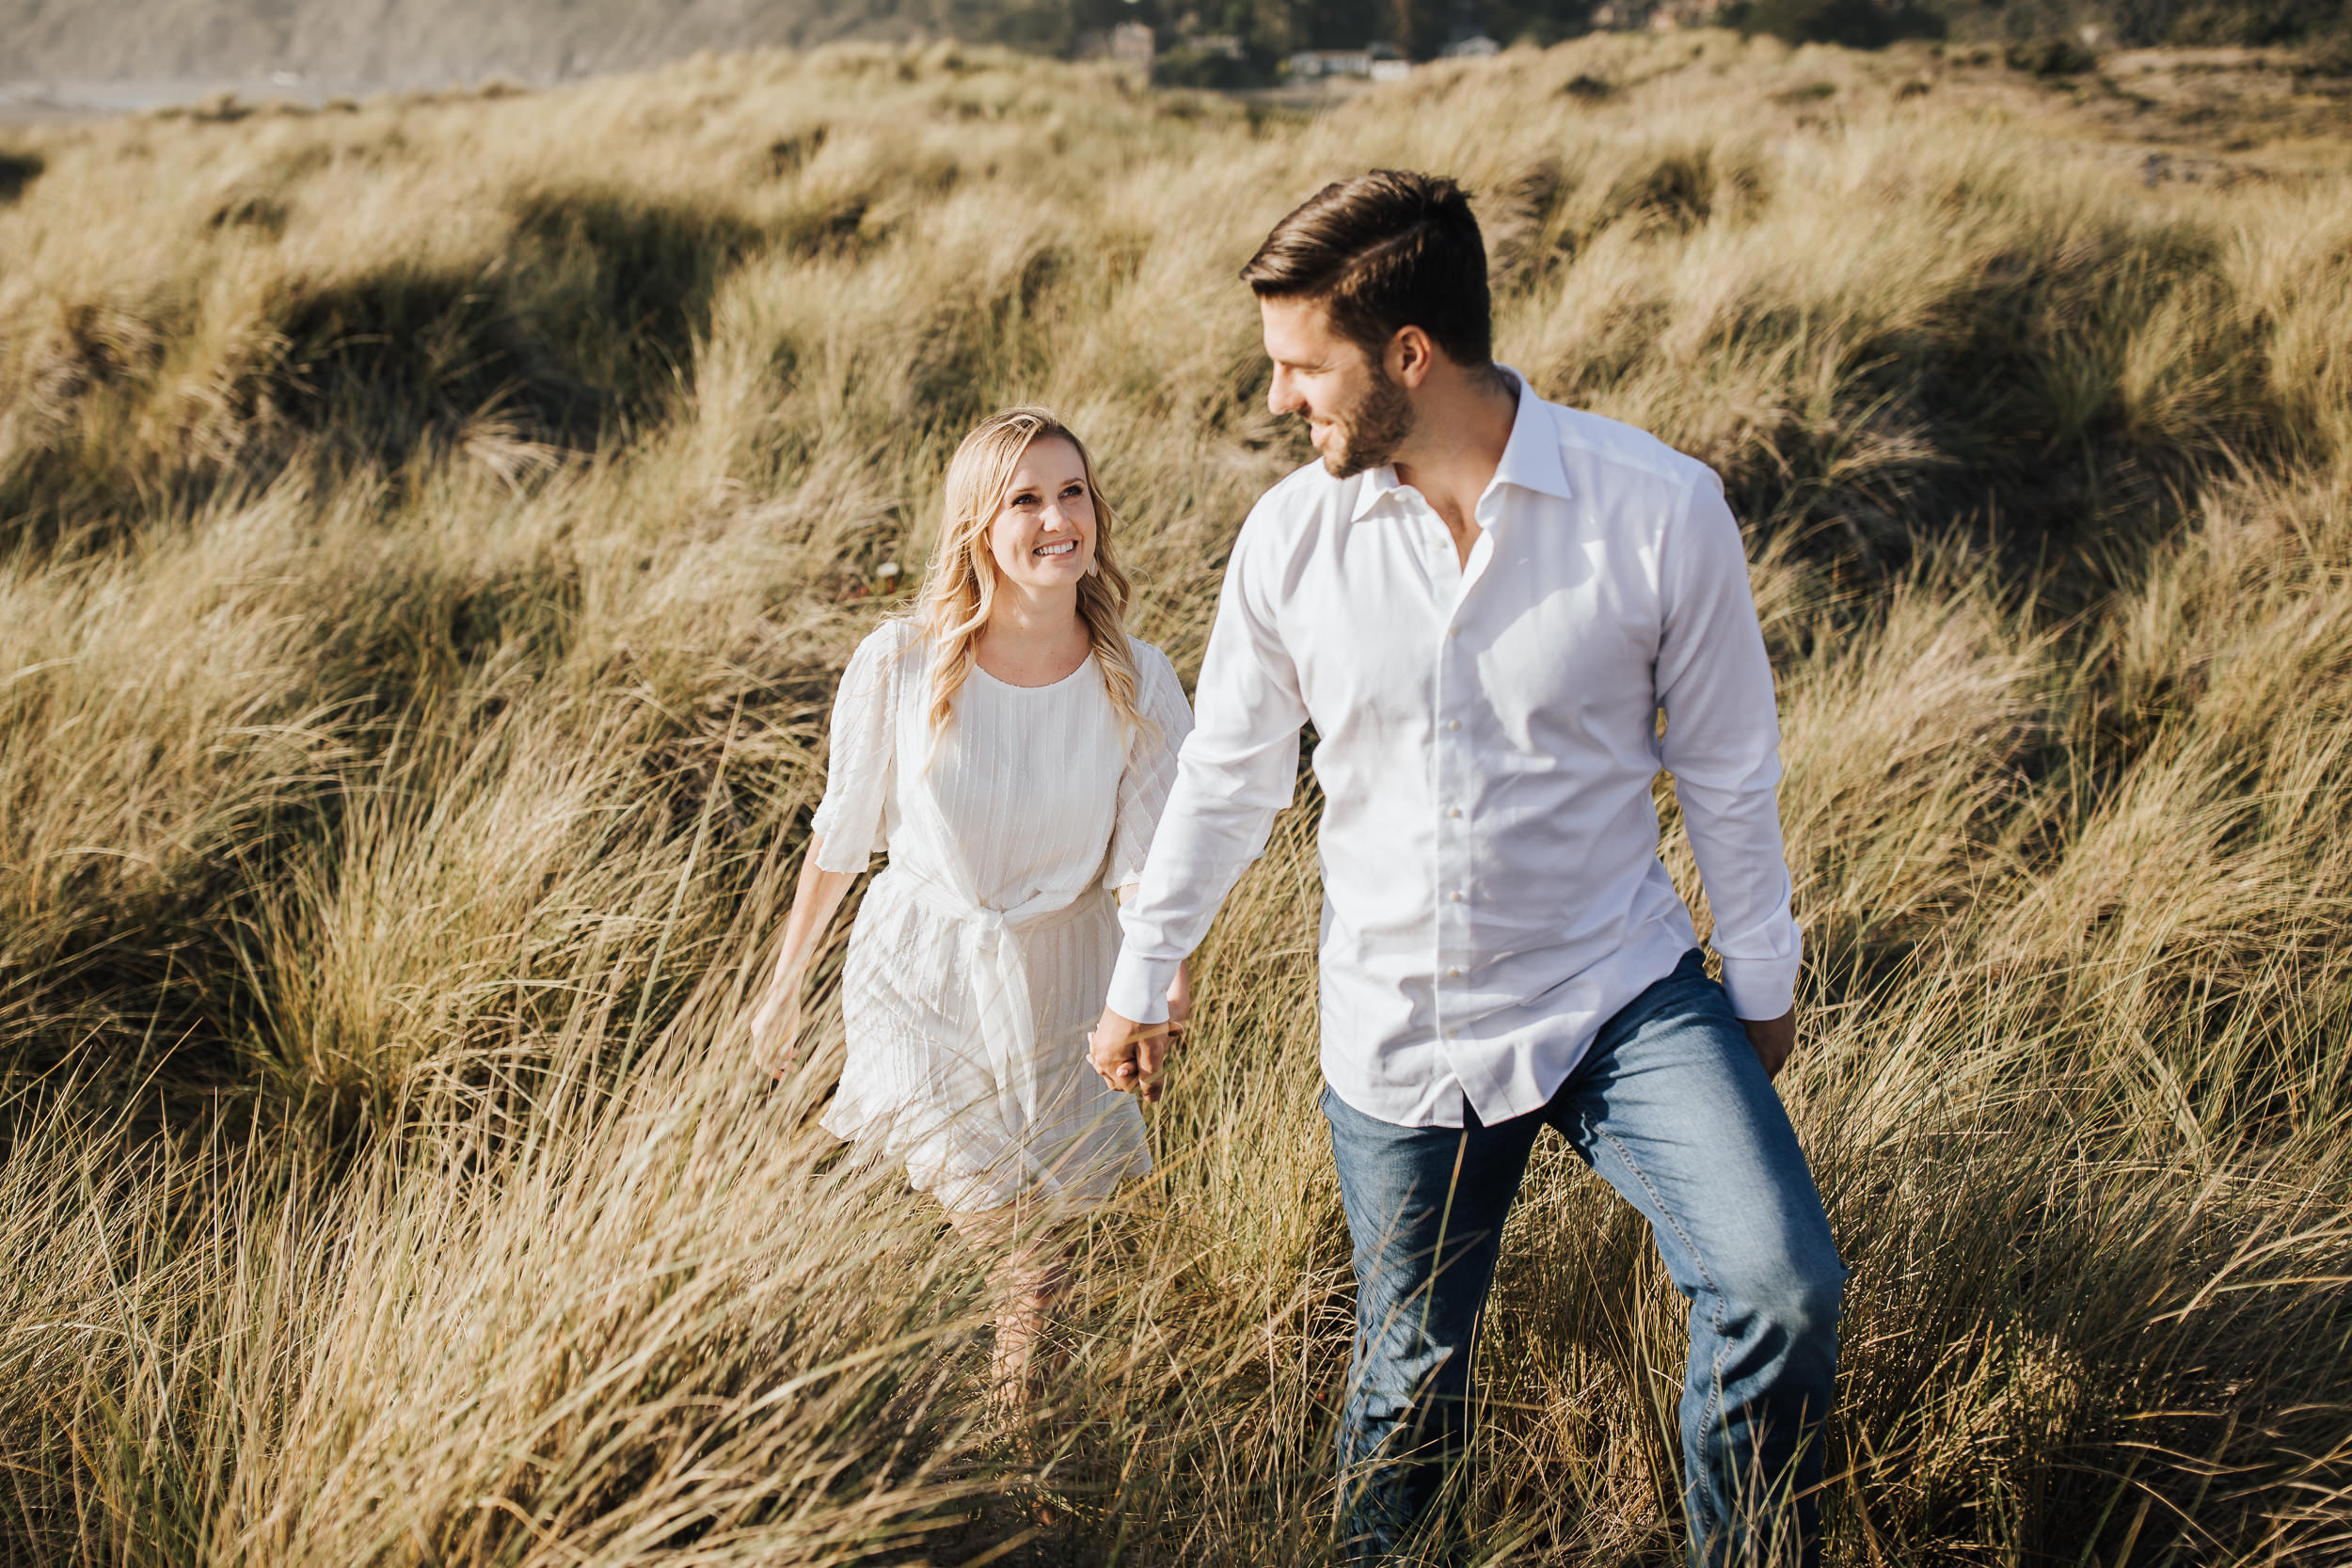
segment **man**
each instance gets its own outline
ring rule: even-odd
[[[1352,1558],[1394,1553],[1467,1438],[1471,1349],[1505,1217],[1537,1132],[1549,1124],[1644,1215],[1691,1313],[1691,1355],[1680,1416],[1693,1562],[1738,1564],[1814,1553],[1821,1422],[1832,1398],[1843,1272],[1804,1157],[1770,1082],[1791,1052],[1800,945],[1777,818],[1775,698],[1737,528],[1712,471],[1626,425],[1546,403],[1492,358],[1485,251],[1464,192],[1443,178],[1379,170],[1327,187],[1281,221],[1243,272],[1261,306],[1274,410],[1306,417],[1319,458],[1263,496],[1236,540],[1197,693],[1198,721],[1136,895],[1092,1059],[1115,1086],[1153,1089],[1168,985],[1292,795],[1301,723],[1314,721],[1325,896],[1320,950],[1323,1097],[1354,1254],[1359,1324],[1341,1434],[1341,1534]],[[1661,766],[1671,772],[1712,909],[1723,985],[1706,976],[1692,920],[1659,859],[1650,785]]]

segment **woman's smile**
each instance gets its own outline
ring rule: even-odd
[[[1083,455],[1066,439],[1048,437],[1034,441],[1015,464],[991,528],[990,550],[1001,583],[1018,584],[1024,592],[1067,594],[1092,570],[1096,518],[1090,483]]]

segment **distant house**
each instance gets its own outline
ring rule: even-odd
[[[1122,22],[1109,29],[1108,53],[1110,57],[1122,62],[1136,64],[1149,69],[1155,58],[1155,41],[1152,27],[1141,22]]]
[[[1373,58],[1366,50],[1297,51],[1288,57],[1288,73],[1295,79],[1313,80],[1328,77],[1370,78],[1372,71]]]
[[[1368,76],[1375,83],[1397,82],[1406,79],[1411,70],[1411,63],[1398,48],[1385,41],[1375,41],[1367,45],[1365,52],[1369,61]]]
[[[1722,8],[1721,0],[1660,0],[1651,12],[1647,24],[1650,30],[1660,32],[1708,26],[1716,23]]]
[[[1412,66],[1397,48],[1384,41],[1376,41],[1358,50],[1298,51],[1288,57],[1287,71],[1294,80],[1312,80],[1336,77],[1350,77],[1384,83],[1407,79]]]
[[[1595,27],[1599,29],[1624,31],[1637,31],[1648,29],[1652,24],[1653,7],[1648,0],[1608,0],[1592,12],[1591,19]]]
[[[1245,58],[1245,45],[1241,37],[1233,34],[1206,34],[1188,37],[1183,40],[1184,45],[1204,55],[1238,60]]]
[[[1446,45],[1441,53],[1444,57],[1456,58],[1490,56],[1501,53],[1502,45],[1491,37],[1481,34],[1456,40]]]

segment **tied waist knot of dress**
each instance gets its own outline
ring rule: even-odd
[[[1039,1084],[1036,1019],[1021,937],[1066,923],[1092,907],[1091,887],[1074,896],[1057,892],[1041,893],[1008,910],[993,909],[939,882],[894,870],[883,873],[898,881],[918,903],[957,926],[961,973],[969,976],[977,1010],[978,1032],[996,1087],[998,1107],[1009,1128],[1025,1128],[1039,1119]]]

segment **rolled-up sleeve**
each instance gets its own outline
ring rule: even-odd
[[[1713,917],[1712,943],[1722,959],[1724,985],[1737,1016],[1751,1020],[1777,1019],[1791,1007],[1803,953],[1776,801],[1782,771],[1772,675],[1756,611],[1740,532],[1714,474],[1693,483],[1681,515],[1665,533],[1660,555],[1662,626],[1657,664],[1657,694],[1666,721],[1661,747]]]
[[[1273,821],[1294,797],[1300,730],[1307,717],[1296,669],[1283,644],[1265,593],[1277,576],[1263,560],[1270,531],[1254,519],[1243,529],[1229,564],[1196,692],[1194,727],[1179,756],[1176,779],[1155,831],[1137,891],[1120,912],[1124,939],[1110,984],[1108,1006],[1121,1016],[1145,1023],[1166,1019],[1166,994],[1181,961],[1196,948],[1243,869],[1263,850]]]

